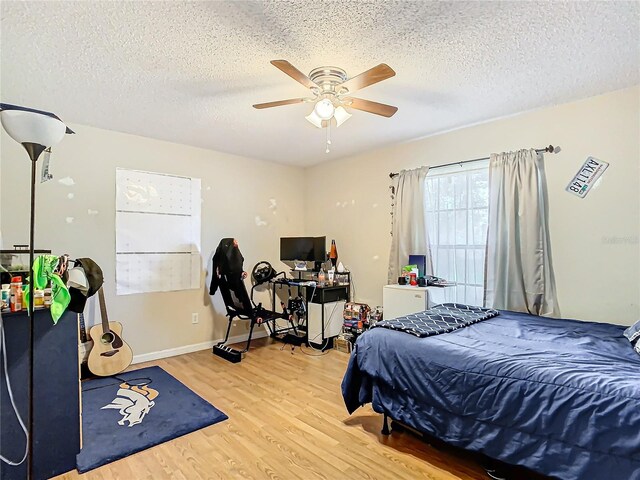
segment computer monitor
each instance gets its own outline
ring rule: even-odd
[[[280,240],[280,261],[292,261],[296,260],[305,261],[322,262],[326,261],[326,237],[282,237]]]
[[[314,255],[314,259],[315,263],[328,261],[327,259],[326,236],[320,237],[313,237],[314,245],[314,250],[313,248]]]

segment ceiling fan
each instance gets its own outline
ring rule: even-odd
[[[392,77],[396,72],[386,64],[380,64],[350,79],[342,68],[334,67],[321,67],[313,69],[307,76],[286,60],[272,60],[271,64],[304,86],[310,89],[311,97],[289,99],[252,105],[257,109],[261,109],[301,103],[316,103],[313,111],[305,118],[318,128],[328,127],[327,132],[327,154],[330,142],[329,131],[332,119],[335,119],[337,128],[352,116],[345,107],[363,111],[386,117],[391,117],[397,112],[397,107],[350,96],[354,92]]]

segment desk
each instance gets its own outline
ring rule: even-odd
[[[312,286],[298,284],[301,280],[284,279],[280,278],[272,281],[273,286],[272,309],[275,309],[276,299],[276,286],[298,289],[296,293],[304,299],[306,314],[302,328],[305,332],[305,342],[315,347],[324,349],[332,347],[333,338],[340,333],[342,327],[344,304],[350,299],[350,285]]]

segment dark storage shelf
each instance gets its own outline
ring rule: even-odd
[[[66,311],[55,326],[48,309],[35,310],[34,323],[35,346],[34,351],[34,429],[33,434],[34,446],[33,455],[34,465],[33,478],[38,480],[52,477],[76,468],[76,456],[80,449],[80,414],[78,364],[78,331],[77,314]],[[28,336],[29,321],[26,311],[1,313],[7,342],[7,365],[16,404],[22,418],[27,420]],[[0,441],[3,455],[16,460],[22,456],[25,440],[8,398],[4,376],[0,374]],[[26,478],[26,462],[19,466],[10,466],[0,461],[0,479],[5,480],[22,480]]]

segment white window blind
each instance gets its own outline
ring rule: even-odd
[[[457,283],[456,287],[447,288],[447,300],[472,305],[483,305],[484,268],[488,214],[488,161],[483,161],[431,170],[426,178],[426,219],[435,275]]]

